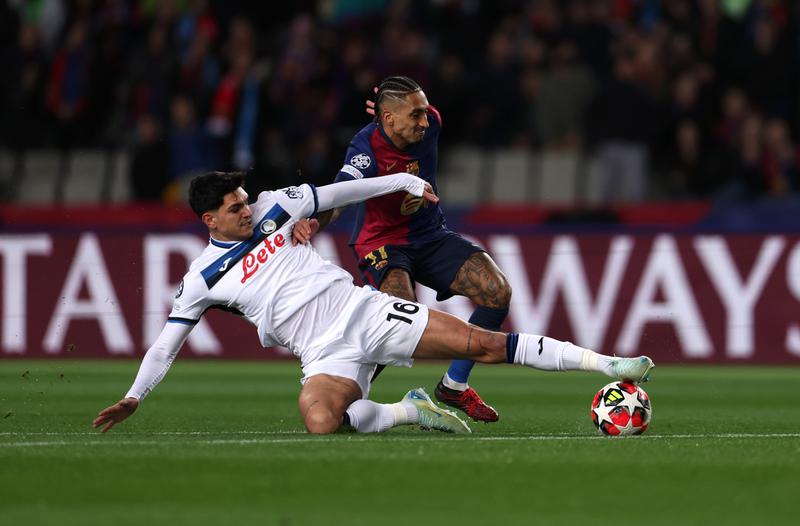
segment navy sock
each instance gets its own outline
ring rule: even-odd
[[[469,319],[469,323],[479,326],[488,330],[497,331],[499,330],[508,313],[508,308],[500,309],[483,306],[478,306]],[[453,380],[460,383],[467,383],[470,373],[476,362],[469,360],[453,360],[446,374]]]
[[[518,333],[509,333],[507,336],[506,343],[507,363],[514,363],[519,337]]]

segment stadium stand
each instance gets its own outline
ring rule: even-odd
[[[720,2],[609,0],[512,0],[500,2],[324,2],[282,5],[265,12],[256,3],[211,1],[156,2],[133,0],[86,2],[52,0],[48,2],[3,2],[0,148],[2,202],[79,204],[103,201],[175,201],[174,187],[189,170],[256,168],[260,186],[281,186],[302,181],[327,183],[340,165],[348,137],[366,121],[362,102],[382,76],[399,72],[416,78],[443,115],[441,186],[450,203],[468,205],[486,201],[566,204],[588,198],[601,204],[615,200],[619,186],[597,187],[592,168],[600,158],[625,163],[627,171],[645,179],[641,188],[624,185],[632,200],[713,200],[792,199],[800,188],[798,77],[800,4],[783,0]],[[613,151],[621,143],[628,150],[620,156]]]

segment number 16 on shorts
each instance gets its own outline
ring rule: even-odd
[[[386,321],[396,321],[406,323],[411,325],[417,317],[415,315],[420,311],[420,307],[417,303],[394,302],[392,306],[395,312],[390,312],[387,314]]]

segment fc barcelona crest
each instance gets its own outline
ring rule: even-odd
[[[416,176],[420,175],[419,174],[419,160],[415,160],[411,162],[406,164],[405,172],[406,170],[406,172]]]

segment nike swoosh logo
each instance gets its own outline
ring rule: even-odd
[[[543,337],[540,337],[539,341],[538,342],[538,354],[541,355],[543,351]]]
[[[391,164],[387,164],[387,169],[386,167],[387,172],[393,169],[394,167],[397,163],[397,161],[396,161]]]

